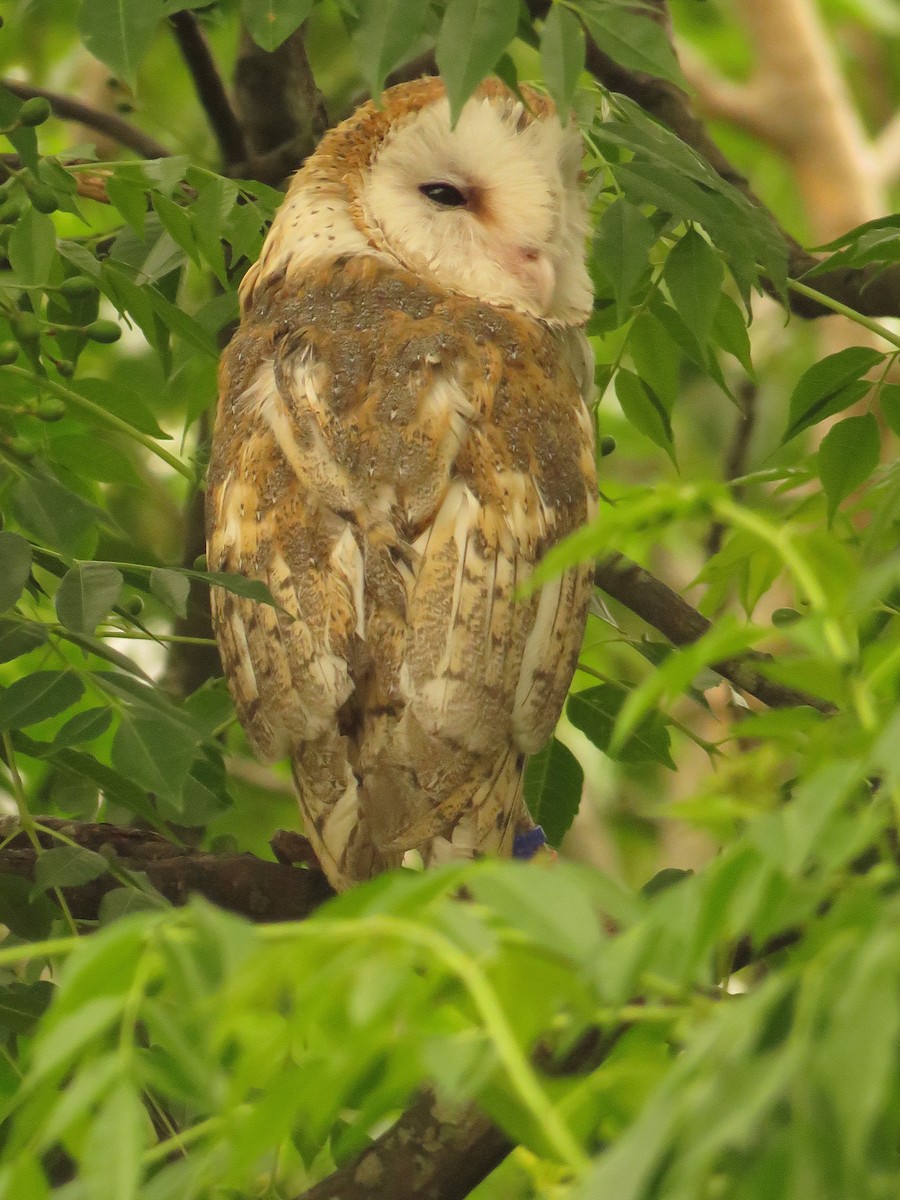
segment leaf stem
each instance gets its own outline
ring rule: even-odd
[[[887,341],[900,350],[900,335],[896,334],[881,323],[858,312],[847,305],[795,279],[788,278],[787,283],[789,290],[819,303],[833,312],[845,317]]]

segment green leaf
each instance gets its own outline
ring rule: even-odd
[[[387,74],[412,54],[422,37],[429,14],[428,0],[358,0],[357,6],[359,21],[353,32],[353,41],[362,73],[373,95],[380,94]]]
[[[71,629],[81,633],[92,634],[101,620],[105,618],[117,601],[123,584],[122,574],[109,564],[94,562],[77,562],[64,576],[54,598],[55,608],[61,623]]]
[[[93,740],[102,735],[108,728],[112,721],[112,710],[104,706],[96,706],[75,714],[57,732],[53,741],[53,748],[57,749],[85,743]]]
[[[706,240],[690,228],[669,253],[664,270],[664,278],[675,307],[686,324],[701,344],[706,341],[720,303],[724,271],[719,257]]]
[[[505,0],[449,0],[442,22],[436,48],[436,62],[446,85],[453,125],[457,121],[465,103],[481,80],[492,71],[500,57],[515,36],[518,22],[518,4]]]
[[[748,327],[742,310],[728,294],[722,293],[712,326],[712,335],[717,344],[737,359],[751,377],[754,373],[751,357],[751,348]]]
[[[650,251],[657,240],[657,234],[651,222],[633,205],[623,198],[619,198],[605,210],[597,225],[591,257],[610,281],[616,303],[618,324],[623,323],[629,314],[629,303],[638,283],[648,272]]]
[[[95,533],[98,524],[108,525],[108,518],[105,512],[62,485],[56,478],[42,470],[21,473],[11,493],[11,506],[19,523],[33,534],[38,542],[64,553],[77,553],[88,539],[86,535]]]
[[[38,895],[52,888],[77,886],[94,880],[109,870],[109,861],[102,855],[80,846],[71,846],[65,845],[46,850],[38,856],[35,866],[33,895]]]
[[[853,346],[834,353],[816,363],[803,374],[795,387],[790,399],[788,427],[782,439],[783,444],[810,426],[846,408],[867,392],[869,386],[860,378],[884,360],[884,354],[872,348]]]
[[[149,584],[152,594],[179,617],[183,618],[187,616],[187,605],[190,592],[190,581],[187,576],[177,571],[161,568],[154,568],[150,574]]]
[[[53,922],[59,915],[59,908],[46,896],[33,897],[31,893],[32,885],[30,880],[16,875],[0,873],[0,921],[17,937],[27,940],[39,940],[48,936]]]
[[[885,384],[880,388],[879,400],[882,412],[886,423],[893,433],[900,437],[900,384]]]
[[[38,671],[13,682],[0,693],[0,731],[23,728],[58,714],[76,703],[84,693],[84,686],[78,676],[68,671]]]
[[[674,464],[675,458],[672,430],[668,412],[658,395],[634,373],[621,367],[616,375],[615,388],[622,409],[629,422],[668,454]]]
[[[30,1033],[50,1003],[56,990],[54,984],[45,980],[39,980],[32,983],[14,982],[0,988],[0,1031],[18,1033]]]
[[[663,27],[633,7],[601,0],[580,0],[579,10],[589,31],[602,50],[616,61],[629,68],[668,80],[682,87],[687,87],[673,50]]]
[[[253,39],[262,49],[271,52],[284,42],[307,18],[313,7],[313,0],[241,0],[241,11],[243,19]]]
[[[114,888],[102,896],[97,917],[101,926],[105,926],[137,912],[157,911],[168,906],[165,900],[157,893],[155,896],[136,887],[135,886]]]
[[[160,427],[152,413],[143,401],[139,394],[121,383],[92,377],[84,377],[73,382],[72,389],[85,398],[97,404],[141,432],[146,433],[157,439],[168,440],[172,437]],[[80,418],[87,420],[88,416]]]
[[[585,734],[598,749],[620,761],[628,763],[654,762],[672,768],[674,764],[670,756],[668,731],[658,713],[647,714],[617,750],[611,751],[613,734],[619,714],[628,696],[626,689],[610,684],[602,684],[571,695],[568,701],[566,711],[570,721]]]
[[[528,758],[524,774],[524,794],[530,812],[536,823],[542,826],[550,845],[558,847],[577,814],[581,799],[584,779],[582,768],[577,759],[563,743],[554,738],[540,752]]]
[[[164,12],[163,0],[82,0],[78,21],[78,30],[87,49],[131,85],[135,83],[137,66],[149,48]]]
[[[0,663],[5,663],[30,652],[45,643],[47,636],[43,626],[35,622],[21,623],[17,621],[0,619]]]
[[[5,612],[17,602],[30,578],[32,557],[31,547],[27,539],[11,531],[3,530],[0,533],[0,612]]]
[[[145,710],[134,713],[124,713],[112,747],[112,763],[117,771],[147,791],[164,799],[177,809],[180,805],[182,791],[198,748],[198,735],[188,726],[177,724],[160,713]]]
[[[147,191],[143,185],[126,177],[113,174],[106,181],[106,190],[109,200],[139,237],[143,237],[145,228],[147,213]]]
[[[548,90],[556,105],[562,125],[567,123],[572,102],[585,61],[585,37],[582,25],[575,13],[555,2],[548,13],[541,34],[540,50],[542,74]]]
[[[819,449],[817,459],[818,470],[827,498],[829,523],[832,519],[839,504],[867,479],[878,465],[880,453],[880,435],[877,421],[872,413],[850,417],[834,425],[825,436]]]
[[[278,607],[267,586],[261,580],[251,579],[236,573],[214,572],[204,572],[189,570],[179,572],[190,578],[199,580],[215,586],[220,586],[225,590],[248,599]]]
[[[56,235],[54,223],[50,217],[29,206],[14,225],[8,247],[9,261],[18,282],[27,286],[43,286],[48,282],[56,248]]]

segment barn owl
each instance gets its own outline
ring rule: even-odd
[[[521,589],[542,553],[593,515],[596,491],[592,428],[585,401],[593,377],[582,326],[593,302],[585,261],[586,208],[578,185],[581,140],[541,94],[523,88],[525,104],[496,79],[482,83],[453,126],[443,83],[431,78],[395,87],[329,132],[293,180],[260,255],[241,285],[242,324],[223,358],[207,500],[208,565],[265,581],[277,607],[213,588],[213,617],[226,675],[249,742],[264,760],[289,755],[307,835],[332,885],[340,890],[400,863],[415,850],[426,864],[505,853],[534,827],[522,799],[523,763],[552,736],[577,661],[591,589],[589,567],[576,566],[525,598]]]

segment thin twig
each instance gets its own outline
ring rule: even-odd
[[[672,589],[634,562],[619,554],[615,554],[597,564],[594,573],[594,583],[610,596],[639,616],[676,646],[687,646],[699,640],[711,627],[711,623]],[[755,697],[771,707],[809,706],[823,713],[832,713],[832,707],[823,700],[788,687],[765,677],[757,667],[771,661],[770,656],[754,651],[747,652],[711,664],[711,668],[741,690]]]
[[[192,77],[197,94],[218,143],[224,166],[231,167],[246,161],[247,146],[242,127],[234,111],[224,83],[205,36],[192,12],[184,10],[172,14],[170,20],[183,58]]]
[[[148,159],[170,157],[171,151],[135,126],[117,115],[103,112],[71,97],[13,79],[3,78],[0,84],[23,100],[41,96],[48,100],[55,115],[63,119],[76,121],[103,134]]]

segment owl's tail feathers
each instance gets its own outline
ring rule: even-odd
[[[400,866],[402,852],[381,850],[374,844],[365,814],[360,804],[359,786],[348,757],[347,739],[334,730],[313,741],[304,743],[295,748],[291,756],[292,771],[305,832],[330,883],[339,892],[389,869]]]
[[[524,804],[522,785],[523,759],[511,745],[495,763],[492,771],[479,783],[462,812],[442,835],[433,838],[419,849],[426,866],[464,859],[476,859],[488,856],[511,856],[515,838],[522,830],[535,827]]]

